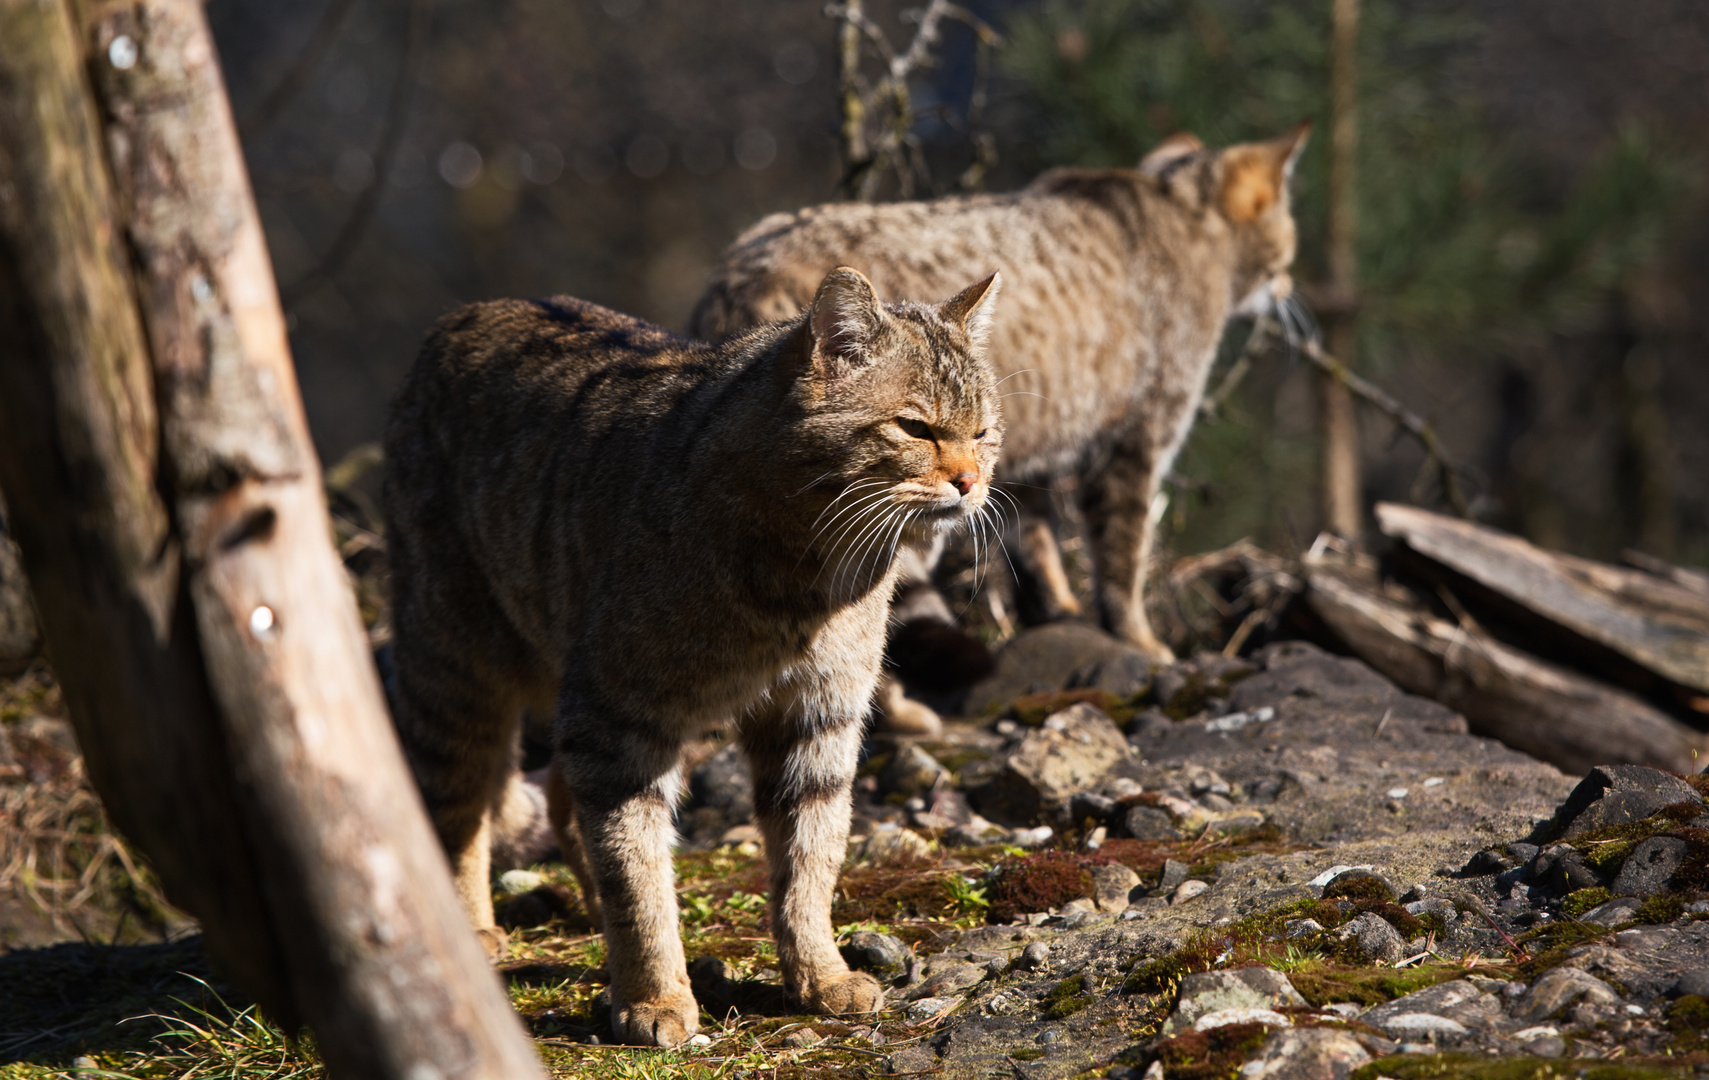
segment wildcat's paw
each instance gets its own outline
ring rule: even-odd
[[[883,1008],[884,994],[882,985],[872,976],[863,972],[847,972],[805,989],[799,995],[801,1004],[812,1013],[829,1015],[871,1013]]]
[[[483,949],[490,960],[502,960],[508,948],[508,934],[504,929],[496,926],[475,929],[475,933]]]
[[[681,1044],[697,1032],[699,1007],[687,986],[681,986],[677,991],[653,1000],[629,1003],[612,1003],[612,1020],[614,1032],[621,1042],[632,1045],[646,1045],[671,1048]]]

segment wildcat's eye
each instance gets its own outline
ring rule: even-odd
[[[930,427],[923,421],[909,417],[897,417],[896,424],[908,435],[915,438],[930,441],[933,437]]]
[[[990,429],[982,429],[976,433],[974,437],[975,441],[979,441],[984,439],[988,433]]]

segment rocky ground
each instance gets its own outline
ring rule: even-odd
[[[513,941],[504,969],[513,999],[556,1075],[729,1077],[890,1076],[1215,1080],[1563,1076],[1676,1076],[1709,1071],[1709,826],[1704,780],[1631,767],[1598,768],[1582,781],[1467,731],[1461,716],[1397,689],[1361,664],[1300,643],[1275,643],[1242,660],[1207,655],[1155,672],[1127,650],[1086,627],[1059,625],[1021,634],[940,740],[871,740],[857,789],[855,833],[833,916],[851,962],[888,981],[890,1005],[880,1016],[836,1021],[793,1015],[780,990],[764,922],[763,863],[739,757],[713,743],[698,748],[678,865],[684,937],[703,1014],[701,1038],[670,1054],[612,1047],[601,1004],[603,952],[559,866],[510,870],[496,882]],[[169,1036],[169,1021],[110,1036],[86,1017],[174,1011],[170,998],[195,987],[173,970],[205,974],[193,941],[107,950],[104,972],[79,976],[94,1000],[77,1010],[54,985],[53,962],[92,964],[95,945],[63,945],[0,956],[0,1064],[0,1077],[49,1075],[77,1061],[132,1075],[176,1075],[239,1044],[277,1075],[316,1074],[311,1047],[255,1048],[230,1007],[189,996],[220,1049]]]

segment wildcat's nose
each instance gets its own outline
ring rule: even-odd
[[[970,492],[977,481],[978,476],[976,472],[964,470],[950,477],[948,482],[956,488],[959,493],[964,496]]]

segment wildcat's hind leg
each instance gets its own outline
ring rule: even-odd
[[[1166,456],[1151,444],[1143,429],[1130,432],[1112,447],[1107,461],[1083,483],[1082,507],[1097,577],[1097,596],[1101,621],[1106,629],[1136,646],[1154,660],[1173,661],[1173,652],[1155,636],[1144,608],[1143,592],[1155,530],[1149,509],[1172,452]]]
[[[845,854],[851,813],[851,793],[861,733],[860,717],[834,718],[825,711],[798,702],[747,717],[738,732],[753,774],[755,815],[763,833],[769,870],[769,913],[787,992],[807,1010],[822,1014],[869,1013],[883,1007],[883,989],[871,975],[850,971],[835,944],[831,915],[833,894]]]
[[[574,799],[574,815],[591,866],[603,920],[612,995],[612,1026],[623,1043],[672,1047],[682,1043],[697,1031],[699,1008],[691,992],[679,930],[671,847],[673,811],[682,785],[679,739],[660,732],[650,718],[628,715],[580,693],[566,692],[561,712],[557,764]]]
[[[1012,533],[1014,542],[1009,553],[1017,581],[1016,600],[1017,613],[1026,625],[1035,625],[1077,617],[1081,614],[1081,606],[1071,587],[1056,538],[1050,488],[1037,484],[1008,484],[1004,487],[1019,509]]]
[[[565,778],[563,767],[555,760],[548,770],[546,782],[548,817],[559,844],[561,858],[577,881],[585,914],[596,930],[601,926],[602,914],[597,891],[597,883],[582,838],[575,811],[574,798]]]

